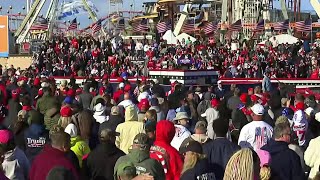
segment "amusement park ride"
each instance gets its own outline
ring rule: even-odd
[[[144,12],[143,16],[133,17],[130,21],[145,18],[149,20],[149,22],[155,23],[168,20],[172,22],[172,26],[174,35],[179,35],[184,24],[188,20],[193,18],[196,23],[198,17],[201,17],[200,22],[212,20],[219,21],[221,25],[221,29],[223,29],[222,24],[229,25],[241,18],[243,24],[256,24],[261,19],[270,20],[270,10],[273,9],[273,0],[158,0],[158,3],[152,3],[152,8],[148,7],[148,12]],[[18,27],[14,32],[14,36],[17,44],[28,42],[31,36],[30,29],[32,25],[39,20],[39,14],[46,1],[50,2],[49,8],[47,10],[46,14],[43,18],[48,22],[48,30],[45,34],[44,39],[47,39],[57,26],[57,11],[59,4],[59,0],[35,0],[32,2],[28,0],[27,1],[31,6],[26,8],[29,10]],[[294,20],[299,22],[300,16],[301,0],[280,0],[281,8],[284,19],[288,19],[288,10],[294,13]],[[98,22],[98,17],[88,4],[86,0],[81,0],[93,23]],[[320,4],[318,0],[310,0],[310,2],[319,17],[320,15]],[[243,26],[243,32],[247,37],[252,35],[252,27],[248,26]],[[109,15],[99,19],[102,20],[109,19],[112,14],[111,12]],[[102,32],[105,36],[104,28],[102,28]],[[84,29],[84,30],[89,29],[90,26]],[[134,12],[138,14],[143,12]],[[194,13],[194,17],[190,16]]]

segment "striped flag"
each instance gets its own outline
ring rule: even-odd
[[[147,19],[143,19],[138,23],[133,23],[133,31],[138,32],[145,32],[149,30],[149,28],[147,24],[148,24],[148,20]]]
[[[92,26],[91,30],[92,28],[92,33],[94,34],[99,31],[100,31],[102,27],[101,22],[103,21],[99,20]]]
[[[258,32],[266,30],[265,29],[265,23],[264,19],[263,19],[259,21],[254,30],[254,32]]]
[[[240,18],[239,20],[238,20],[232,24],[229,28],[229,31],[240,31],[242,28],[242,23]]]
[[[40,30],[47,30],[48,28],[48,23],[47,22],[43,23],[45,22],[39,22],[32,24],[32,26],[30,28],[31,31]]]
[[[188,21],[184,24],[182,28],[182,32],[191,32],[195,30],[195,27],[194,20],[189,20],[191,21]]]
[[[76,18],[74,19],[73,19],[67,30],[74,30],[78,28],[77,26],[78,26]]]
[[[218,22],[208,22],[208,24],[207,22],[203,28],[204,33],[205,31],[205,34],[209,34],[216,31],[218,28]]]
[[[157,27],[158,34],[159,33],[163,33],[171,29],[171,23],[165,22],[159,22],[156,27]]]
[[[295,27],[297,31],[304,32],[310,32],[312,29],[312,21],[309,17],[309,19],[307,19],[304,21],[300,21],[295,23]]]
[[[275,31],[281,31],[289,29],[289,19],[286,19],[286,20],[282,22],[278,22],[274,23],[274,26],[273,27]]]

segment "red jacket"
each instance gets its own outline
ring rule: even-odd
[[[183,165],[183,162],[181,157],[177,150],[170,145],[170,143],[172,140],[175,134],[175,128],[173,123],[167,120],[162,120],[157,123],[156,128],[156,139],[150,151],[150,157],[154,159],[155,159],[161,163],[164,169],[166,175],[166,179],[169,180],[179,180]],[[160,153],[162,152],[155,150],[157,149],[164,149],[166,153],[162,154]]]
[[[77,172],[75,168],[69,160],[65,157],[65,153],[59,150],[54,148],[50,145],[46,145],[43,150],[33,161],[29,176],[30,180],[45,180],[51,169],[61,166],[73,172],[75,179],[79,179],[78,173]]]

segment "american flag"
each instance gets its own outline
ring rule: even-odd
[[[278,22],[274,23],[274,27],[273,25],[275,31],[281,31],[289,29],[289,19],[286,19],[286,20],[282,22]]]
[[[133,23],[133,31],[138,32],[147,32],[149,29],[148,25],[146,24],[148,24],[148,20],[147,19],[143,19],[138,23]]]
[[[94,34],[99,31],[100,31],[102,27],[101,22],[103,21],[99,20],[92,26],[91,30],[92,28],[92,33]]]
[[[48,23],[47,22],[43,23],[45,22],[39,22],[32,24],[32,26],[30,28],[31,31],[38,30],[47,30],[48,28]]]
[[[208,22],[208,24],[207,22],[203,28],[204,33],[205,31],[205,34],[209,34],[216,31],[218,28],[218,22]]]
[[[165,22],[159,22],[157,25],[157,29],[158,33],[163,33],[171,29],[171,23]]]
[[[78,28],[77,25],[78,25],[77,22],[76,17],[75,20],[74,18],[68,28],[68,30],[74,30]]]
[[[295,23],[295,27],[297,31],[304,32],[310,32],[312,29],[312,21],[309,17],[309,19],[307,19],[304,21],[300,21]]]
[[[265,23],[264,19],[263,19],[259,21],[254,30],[256,32],[264,31],[265,27]]]
[[[254,143],[255,147],[253,147],[255,151],[256,150],[259,149],[266,144],[267,144],[268,138],[267,132],[267,128],[265,127],[257,127],[255,130],[255,139]]]
[[[191,32],[195,30],[195,27],[194,20],[189,20],[191,21],[188,21],[184,24],[182,28],[182,32]]]
[[[117,29],[120,30],[124,30],[125,28],[125,22],[124,18],[122,18],[118,21],[117,25]]]
[[[242,27],[242,23],[240,18],[239,20],[238,20],[232,24],[229,28],[229,31],[240,31]]]

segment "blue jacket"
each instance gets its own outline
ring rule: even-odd
[[[200,160],[200,161],[196,163],[196,164],[193,168],[186,171],[182,174],[180,180],[200,180],[204,179],[209,180],[214,180],[216,179],[215,175],[213,171],[213,167],[209,164],[207,160]]]
[[[271,156],[271,162],[270,166],[271,170],[271,179],[280,180],[302,180],[306,179],[301,164],[299,156],[293,150],[289,149],[288,144],[289,143],[278,141],[276,141],[272,139],[265,146],[260,149],[265,150],[269,152]]]
[[[240,149],[241,148],[237,145],[229,141],[228,139],[224,138],[218,138],[208,143],[204,144],[203,149],[205,155],[206,153],[209,163],[213,165],[214,169],[214,172],[217,180],[222,180],[224,175],[225,168],[230,158],[234,153]]]
[[[42,150],[44,146],[44,145],[49,143],[49,134],[48,130],[46,130],[44,125],[35,124],[31,124],[28,129],[25,130],[25,132],[24,136],[26,148],[25,153],[31,164],[35,156],[37,156]]]

